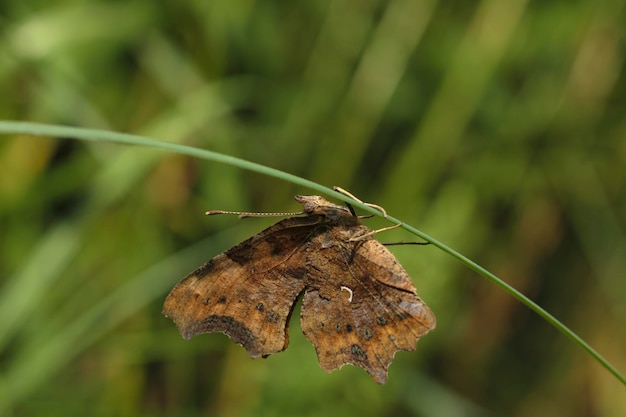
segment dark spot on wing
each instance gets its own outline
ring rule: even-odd
[[[308,272],[306,267],[302,266],[298,266],[298,267],[289,268],[285,271],[287,275],[297,279],[302,279],[306,277]]]
[[[215,264],[214,259],[211,259],[202,266],[196,270],[192,272],[189,276],[194,276],[198,279],[202,279],[211,273],[215,268]]]
[[[268,310],[266,317],[266,321],[273,323],[277,323],[279,321],[280,317],[276,312],[270,310],[269,312]]]
[[[270,252],[272,256],[280,256],[292,249],[293,249],[294,245],[290,240],[290,236],[280,235],[271,235],[266,238],[266,242],[270,247]]]
[[[223,332],[230,336],[234,342],[242,345],[247,349],[255,346],[256,338],[250,330],[246,326],[239,322],[228,316],[221,316],[213,315],[199,323],[199,328],[193,329],[193,333],[188,335],[190,337],[195,334],[209,332]]]
[[[236,263],[243,266],[251,261],[254,257],[254,248],[255,244],[253,244],[251,239],[247,239],[249,240],[244,241],[225,252],[224,253],[227,257]]]
[[[368,357],[365,351],[363,351],[361,347],[359,345],[355,344],[354,343],[351,347],[351,351],[352,355],[357,356],[364,359],[367,359]]]

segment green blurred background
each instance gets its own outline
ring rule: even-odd
[[[293,173],[328,186],[339,185],[455,248],[511,283],[570,326],[624,372],[626,368],[626,83],[626,1],[416,1],[408,0],[236,1],[40,1],[4,0],[0,6],[0,118],[80,126],[146,135],[226,153]],[[348,366],[329,375],[319,369],[313,347],[304,339],[294,312],[289,349],[265,360],[252,360],[222,334],[204,335],[184,342],[171,321],[161,316],[161,304],[170,288],[192,269],[276,220],[203,216],[205,210],[293,211],[299,208],[291,196],[312,192],[273,178],[152,149],[51,138],[2,135],[0,149],[0,416],[535,416],[626,416],[625,387],[578,347],[507,294],[434,247],[396,246],[392,249],[438,317],[438,329],[421,340],[416,352],[400,352],[391,367],[389,384],[379,387],[360,369]],[[405,231],[395,230],[380,237],[382,241],[411,240]],[[386,224],[373,218],[372,228]]]

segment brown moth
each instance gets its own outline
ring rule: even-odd
[[[410,277],[386,247],[372,237],[376,233],[364,225],[351,209],[333,204],[318,196],[295,196],[296,201],[303,204],[303,215],[284,219],[214,258],[181,280],[168,295],[164,303],[163,314],[172,319],[185,339],[204,333],[224,332],[236,343],[242,345],[251,358],[265,357],[284,350],[288,344],[288,321],[297,299],[302,295],[301,327],[306,337],[315,347],[320,365],[328,373],[347,364],[362,367],[379,384],[387,382],[387,370],[398,350],[414,350],[419,339],[435,327],[435,316],[418,295]],[[214,214],[227,212],[208,212]]]

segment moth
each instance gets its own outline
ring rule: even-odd
[[[384,384],[388,377],[388,368],[398,350],[413,351],[419,339],[435,327],[435,316],[418,295],[412,280],[391,252],[373,237],[376,233],[363,224],[352,208],[336,205],[319,196],[299,196],[294,197],[303,207],[302,212],[280,221],[212,259],[182,279],[165,298],[163,314],[172,319],[185,339],[204,333],[222,332],[244,348],[251,358],[266,357],[288,347],[288,323],[297,299],[302,298],[300,320],[303,333],[315,348],[320,365],[327,373],[349,364],[361,367],[379,384]],[[247,216],[253,213],[211,211],[206,214],[237,214]],[[381,207],[369,204],[385,213]],[[338,191],[354,196],[337,187]]]

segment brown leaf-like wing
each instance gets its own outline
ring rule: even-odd
[[[267,356],[285,349],[288,343],[287,323],[298,294],[305,288],[307,271],[305,265],[303,245],[308,239],[313,226],[319,222],[318,216],[310,216],[285,219],[214,258],[179,282],[170,293],[164,303],[163,313],[174,321],[183,336],[187,338],[203,333],[224,332],[235,342],[243,346],[251,357]]]
[[[346,364],[353,364],[366,370],[377,383],[385,383],[387,379],[387,370],[397,350],[414,350],[418,339],[435,327],[435,316],[417,295],[410,278],[391,253],[381,244],[373,239],[351,242],[346,238],[345,233],[337,227],[335,245],[322,248],[323,242],[316,238],[309,244],[311,253],[317,248],[320,256],[307,259],[310,274],[309,283],[304,296],[301,313],[301,324],[303,332],[315,347],[321,367],[328,372],[340,368]],[[348,231],[358,236],[369,230],[364,226]]]

